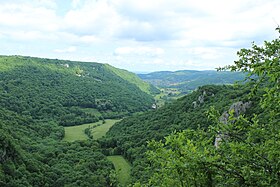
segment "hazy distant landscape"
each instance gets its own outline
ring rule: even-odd
[[[102,0],[96,1],[80,0],[64,1],[46,0],[42,1],[13,0],[1,2],[0,13],[0,186],[7,187],[127,187],[135,187],[242,186],[280,186],[280,27],[274,24],[280,19],[280,4],[278,0],[244,1],[238,0],[229,2],[213,1],[152,1]]]

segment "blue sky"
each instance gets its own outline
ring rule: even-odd
[[[280,0],[274,0],[181,0],[71,0],[0,0],[0,55],[21,55],[95,62],[108,63],[114,66],[136,72],[147,72],[165,70],[177,70],[184,69],[207,70],[230,64],[237,59],[236,52],[241,48],[249,48],[253,40],[259,45],[265,40],[270,40],[278,36],[275,29],[280,22]]]

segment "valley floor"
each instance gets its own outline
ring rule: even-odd
[[[130,174],[131,166],[129,162],[122,156],[118,155],[114,155],[116,156],[108,156],[107,159],[111,161],[114,165],[115,169],[117,173],[117,178],[121,185],[126,186],[129,182],[130,178]]]
[[[70,142],[78,140],[84,140],[88,139],[88,137],[85,133],[85,129],[89,128],[93,127],[92,128],[90,131],[91,134],[94,140],[96,140],[104,136],[105,136],[106,132],[117,122],[121,120],[110,119],[106,119],[104,124],[102,121],[98,121],[98,122],[80,125],[76,126],[64,127],[65,131],[64,141],[68,141]]]

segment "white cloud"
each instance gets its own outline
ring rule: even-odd
[[[143,68],[148,68],[156,70],[156,68],[170,69],[183,68],[212,68],[233,62],[235,51],[241,48],[246,47],[253,41],[259,42],[275,38],[274,28],[280,23],[280,0],[236,0],[232,1],[214,0],[210,1],[200,0],[143,0],[139,1],[123,0],[74,0],[70,1],[42,0],[16,0],[0,1],[0,47],[5,49],[4,43],[10,43],[10,54],[13,48],[16,55],[17,46],[24,46],[28,42],[28,55],[32,55],[29,51],[37,51],[38,46],[46,49],[46,56],[52,55],[58,58],[69,58],[69,52],[72,59],[81,59],[85,56],[89,59],[96,59],[101,62],[113,63],[124,68],[128,67],[132,69]],[[71,46],[66,49],[60,46]],[[20,54],[24,53],[23,47]]]
[[[73,7],[71,8],[75,8],[73,9],[77,8],[80,3],[80,0],[72,0],[71,6]]]
[[[76,51],[78,49],[74,46],[70,46],[70,47],[63,49],[55,49],[54,52],[59,53],[71,53]]]
[[[116,27],[118,27],[120,21],[119,16],[115,11],[113,7],[108,4],[107,1],[86,1],[83,7],[79,9],[71,10],[65,15],[64,20],[65,29],[69,32],[72,32],[79,35],[95,35],[109,38],[114,32]]]
[[[114,54],[114,55],[119,56],[130,55],[149,56],[151,57],[163,55],[164,53],[164,49],[156,47],[119,47],[115,49]]]
[[[202,59],[219,59],[217,58],[221,57],[222,53],[222,49],[220,48],[214,48],[198,47],[194,47],[196,48],[191,48],[186,52],[188,53]]]
[[[0,26],[3,27],[9,27],[12,29],[30,30],[35,29],[37,30],[48,31],[48,32],[57,30],[59,27],[59,19],[57,18],[54,10],[43,7],[39,7],[31,6],[28,4],[7,4],[7,3],[0,6]]]

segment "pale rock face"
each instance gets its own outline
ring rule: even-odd
[[[226,124],[228,123],[229,114],[226,110],[220,117],[219,120],[221,123]]]
[[[6,150],[4,146],[3,150],[0,150],[0,163],[3,161],[6,154]]]
[[[203,97],[207,95],[206,91],[203,91],[203,94],[198,97],[197,101],[195,101],[192,103],[194,108],[196,108],[200,105],[198,104],[203,104],[204,102],[204,98],[206,97]]]
[[[221,116],[219,119],[220,122],[226,125],[227,123],[228,125],[228,121],[230,114],[229,114],[233,109],[234,113],[234,117],[238,118],[241,114],[245,113],[248,108],[250,108],[251,104],[250,100],[249,102],[242,103],[244,102],[240,101],[235,103],[234,103],[230,106],[229,111],[225,111]],[[223,138],[228,138],[228,136],[226,132],[218,132],[220,133],[216,136],[214,145],[217,149],[219,146],[219,145]],[[231,122],[234,123],[234,122],[235,121]]]
[[[197,108],[197,102],[195,101],[192,103],[194,108]]]
[[[247,102],[243,103],[242,101],[239,102],[237,102],[232,105],[231,106],[229,110],[230,111],[232,111],[233,109],[234,113],[234,117],[237,117],[241,114],[247,111],[245,110],[250,107],[251,103],[252,102]]]
[[[204,95],[200,95],[198,98],[199,103],[202,103],[200,104],[204,103]]]

